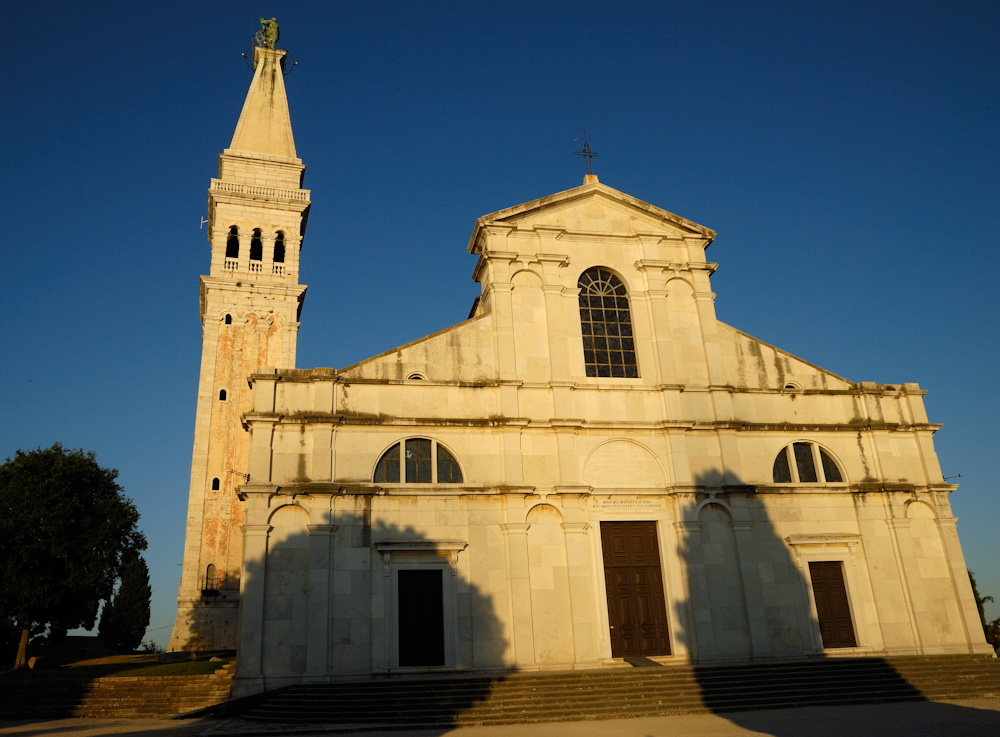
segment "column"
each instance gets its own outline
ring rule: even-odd
[[[261,239],[262,245],[262,275],[268,277],[272,276],[273,266],[273,255],[275,238],[273,232],[269,233],[262,233]]]

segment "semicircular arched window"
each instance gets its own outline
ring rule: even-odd
[[[843,483],[844,479],[839,467],[830,454],[816,443],[806,442],[794,442],[781,449],[775,459],[773,466],[773,483]]]
[[[590,377],[605,377],[638,378],[638,372],[628,296],[624,283],[610,270],[600,267],[593,267],[582,273],[578,281],[584,360],[586,375]]]
[[[206,569],[206,573],[201,590],[209,591],[219,589],[219,577],[216,565],[214,564],[209,564]]]
[[[376,465],[373,482],[378,483],[461,483],[463,479],[460,467],[452,454],[435,440],[427,438],[407,438],[393,445],[383,454]]]
[[[237,225],[232,225],[227,238],[225,258],[229,259],[237,259],[239,256],[239,233]]]
[[[262,234],[260,228],[255,228],[252,233],[249,256],[251,261],[261,261],[263,257],[263,251]]]
[[[278,231],[275,236],[274,249],[274,254],[273,259],[274,263],[284,263],[285,257],[285,237],[283,231]]]

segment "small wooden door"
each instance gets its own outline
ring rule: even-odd
[[[444,664],[444,632],[442,571],[438,569],[420,569],[402,570],[398,570],[398,650],[400,666],[438,666]]]
[[[669,655],[671,651],[655,522],[600,522],[612,651],[612,657]]]
[[[842,563],[838,561],[809,562],[809,568],[821,635],[824,648],[856,647],[857,645],[843,574]]]

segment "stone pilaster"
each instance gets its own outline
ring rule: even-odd
[[[239,621],[240,635],[240,646],[237,664],[237,677],[248,679],[261,677],[263,658],[263,629],[264,599],[266,587],[266,565],[267,541],[271,526],[267,524],[246,524],[242,527],[244,538],[243,565],[241,580],[241,601]]]
[[[332,537],[336,530],[336,526],[329,524],[312,524],[308,526],[309,532],[309,559],[307,619],[307,665],[305,678],[321,678],[330,671],[330,644],[329,640],[332,611],[331,583],[332,575]]]
[[[598,658],[596,630],[596,618],[594,610],[595,595],[591,584],[594,579],[592,552],[588,539],[590,527],[590,523],[563,523],[569,578],[573,631],[575,665],[579,667],[589,665],[596,665]]]
[[[507,577],[509,584],[509,595],[511,600],[514,664],[519,666],[534,665],[535,661],[529,570],[527,533],[530,525],[526,523],[508,523],[501,526],[507,538],[508,556],[508,566]]]

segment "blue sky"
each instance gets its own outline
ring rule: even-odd
[[[1000,361],[997,235],[1000,231],[1000,4],[993,2],[759,2],[639,3],[298,2],[294,3],[18,3],[7,6],[0,206],[4,231],[1,457],[54,442],[95,450],[102,465],[113,466],[141,511],[155,593],[150,638],[165,644],[172,624],[181,561],[201,342],[197,276],[207,272],[206,189],[235,126],[251,75],[241,58],[261,13],[279,18],[282,41],[299,63],[286,81],[296,142],[314,202],[303,252],[302,278],[309,286],[298,343],[298,367],[343,366],[463,320],[477,291],[465,245],[478,216],[578,185],[584,172],[576,137],[587,129],[600,181],[718,231],[707,256],[721,265],[713,280],[719,319],[854,381],[919,382],[932,421],[945,425],[934,439],[945,475],[963,474],[952,502],[967,560],[985,592],[1000,600],[1000,550],[995,470],[1000,406],[994,387]]]

